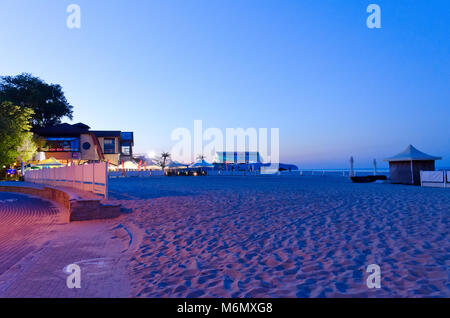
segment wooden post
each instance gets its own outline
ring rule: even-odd
[[[93,172],[92,177],[92,190],[90,191],[95,192],[95,163],[92,163],[92,168]]]
[[[447,171],[445,170],[443,171],[444,183],[444,188],[447,188]]]
[[[106,163],[105,168],[105,194],[104,196],[107,201],[108,197],[108,191],[109,193],[108,186],[108,180],[109,182],[108,173],[109,169],[108,168],[108,163]]]
[[[84,188],[84,165],[81,165],[81,173],[82,171],[81,176],[81,189],[83,192]]]
[[[352,155],[350,158],[350,170],[349,177],[355,176],[354,175],[354,160]]]

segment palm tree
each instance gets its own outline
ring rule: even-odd
[[[205,160],[206,157],[202,154],[202,155],[197,156],[197,159],[201,160]]]
[[[161,159],[159,163],[159,164],[163,170],[166,166],[166,162],[169,157],[170,159],[171,154],[168,152],[162,152],[161,155]]]

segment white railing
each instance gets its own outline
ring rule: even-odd
[[[323,176],[350,177],[351,170],[339,169],[334,170],[332,169],[303,169],[299,172],[301,176]],[[374,169],[354,169],[353,172],[353,176],[359,176],[374,175]],[[382,175],[389,176],[389,170],[385,169],[378,169],[376,172],[377,175]]]
[[[67,187],[102,195],[107,199],[108,191],[108,165],[105,161],[100,163],[94,163],[83,165],[75,165],[59,168],[45,168],[41,170],[36,170],[26,171],[25,176],[25,181],[28,182],[56,186],[60,186]]]
[[[435,187],[450,188],[450,171],[420,171],[421,182],[421,186],[426,187]]]
[[[140,171],[130,170],[124,171],[121,170],[117,171],[109,171],[109,177],[113,178],[124,177],[144,177],[159,176],[163,176],[164,172],[160,170],[156,170],[152,171],[148,170],[146,171],[142,170]]]

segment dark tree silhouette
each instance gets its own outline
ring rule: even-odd
[[[61,123],[61,118],[66,117],[72,119],[73,107],[68,102],[64,94],[60,85],[54,84],[48,84],[39,78],[26,73],[15,76],[6,76],[0,77],[0,102],[10,102],[23,108],[31,108],[34,112],[31,119],[31,124],[33,128],[46,127]]]
[[[161,167],[163,171],[166,166],[167,159],[170,158],[171,154],[168,152],[162,152],[161,155],[161,159],[159,160],[159,164]]]

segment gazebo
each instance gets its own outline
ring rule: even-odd
[[[390,177],[393,183],[420,185],[420,171],[435,171],[435,160],[441,160],[442,158],[427,154],[420,151],[410,144],[407,148],[395,156],[384,159],[384,161],[389,161]]]
[[[165,167],[168,169],[183,169],[187,167],[188,165],[181,163],[177,161],[172,161]]]
[[[214,168],[214,165],[205,161],[204,159],[199,159],[194,163],[189,166],[189,168]]]
[[[205,175],[208,173],[204,170],[206,169],[206,170],[214,168],[214,165],[205,161],[204,159],[199,159],[194,163],[189,166],[189,168],[191,168],[196,169],[201,175]],[[195,172],[194,175],[197,175],[197,172]]]

